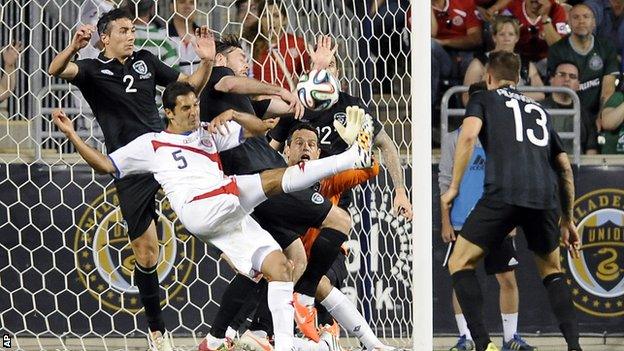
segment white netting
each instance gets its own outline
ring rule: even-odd
[[[88,17],[84,10],[111,7],[98,0],[46,1],[38,0],[10,1],[1,4],[0,44],[4,46],[17,40],[25,44],[15,72],[2,65],[2,75],[16,80],[16,87],[0,105],[0,172],[0,332],[9,334],[21,349],[42,349],[49,341],[57,348],[86,349],[111,348],[109,340],[123,340],[120,347],[127,347],[126,339],[143,335],[146,325],[136,289],[132,284],[133,257],[123,226],[111,177],[97,175],[82,162],[71,146],[52,125],[50,115],[53,108],[62,106],[73,119],[83,138],[101,149],[101,133],[93,121],[89,107],[82,101],[76,88],[45,73],[52,57],[65,47],[82,18]],[[398,147],[403,160],[410,160],[409,78],[405,2],[388,0],[376,16],[364,16],[364,1],[283,1],[288,14],[287,31],[303,38],[306,44],[312,44],[319,33],[330,34],[339,42],[338,58],[343,89],[363,98]],[[400,345],[408,345],[412,324],[410,283],[411,255],[410,226],[390,215],[393,192],[389,174],[384,169],[376,180],[356,190],[351,211],[355,224],[350,243],[352,253],[348,261],[349,277],[343,290],[355,300],[378,335]],[[229,267],[219,262],[217,252],[191,237],[181,226],[161,195],[158,231],[162,245],[159,271],[166,324],[176,336],[198,337],[204,334],[217,309],[221,293],[233,274]],[[252,18],[254,14],[239,17],[233,0],[196,1],[195,23],[208,24],[217,34],[242,33],[241,18]],[[157,10],[152,23],[161,22],[166,37],[173,15],[171,1],[155,1]],[[173,41],[173,47],[178,51],[170,62],[183,70],[193,67],[180,58],[184,43]],[[170,42],[152,39],[165,60]],[[265,37],[261,31],[245,40],[251,54],[253,43]],[[268,72],[276,72],[280,63],[269,60]],[[404,164],[405,175],[409,175],[410,164]],[[177,6],[190,2],[177,0]]]

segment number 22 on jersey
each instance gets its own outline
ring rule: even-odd
[[[530,114],[535,111],[540,115],[536,120],[536,124],[542,128],[542,138],[538,138],[534,130],[530,128],[527,128],[526,133],[529,141],[536,146],[544,147],[548,145],[549,139],[549,135],[547,127],[547,116],[545,111],[540,106],[533,104],[526,104],[524,107],[524,113]],[[511,99],[506,101],[505,105],[513,110],[515,126],[515,137],[518,142],[524,142],[524,129],[522,116],[522,112],[520,108],[519,101],[515,99]]]

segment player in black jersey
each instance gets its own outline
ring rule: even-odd
[[[334,121],[345,122],[347,106],[357,106],[365,110],[368,115],[373,115],[361,98],[350,95],[344,92],[340,92],[338,101],[327,110],[319,111],[305,110],[303,117],[299,120],[291,118],[281,118],[279,125],[268,133],[271,138],[271,145],[278,150],[282,149],[289,132],[296,124],[301,122],[308,123],[316,128],[319,134],[319,145],[321,149],[321,158],[343,152],[348,146],[339,136],[333,125]],[[373,118],[374,128],[374,146],[380,150],[382,158],[394,185],[394,198],[393,209],[396,214],[402,214],[407,220],[412,218],[412,207],[406,192],[403,170],[401,166],[397,147],[383,128],[382,124],[375,118]],[[335,54],[336,47],[331,48],[331,38],[327,36],[320,36],[317,41],[316,50],[310,54],[312,61],[312,69],[327,69],[337,80],[340,75]],[[341,201],[341,207],[347,208],[351,200],[351,196],[344,196],[345,202]]]
[[[321,227],[319,244],[311,250],[321,251],[319,262],[315,264],[304,284],[301,279],[295,287],[295,291],[310,296],[312,300],[319,281],[339,253],[340,246],[347,238],[350,228],[350,218],[347,212],[332,204],[314,190],[310,189],[282,196],[274,197],[255,208],[253,215],[260,225],[272,235],[295,265],[294,275],[300,276],[305,268],[305,253],[299,235],[309,227]],[[213,73],[201,98],[201,119],[208,122],[218,114],[228,109],[233,109],[253,113],[262,118],[286,113],[301,115],[303,110],[295,94],[277,86],[265,83],[246,77],[247,63],[244,53],[237,40],[229,38],[217,43],[217,52]],[[220,154],[225,174],[250,174],[269,169],[284,167],[286,164],[282,156],[270,146],[265,136],[248,139],[243,145]],[[216,348],[224,343],[226,329],[247,298],[248,293],[256,288],[256,283],[245,276],[238,274],[226,291],[208,338],[208,343]],[[250,96],[263,96],[274,97],[269,100],[252,101]],[[290,252],[302,252],[304,257],[293,257]]]
[[[67,80],[78,87],[89,104],[104,134],[107,151],[112,152],[147,132],[160,132],[165,128],[155,102],[157,85],[164,86],[174,81],[186,81],[193,86],[198,94],[206,84],[211,73],[215,54],[214,38],[207,27],[196,30],[195,51],[202,61],[192,76],[186,76],[166,65],[146,50],[134,51],[135,31],[131,15],[123,9],[116,9],[102,15],[95,28],[90,25],[80,26],[75,34],[71,43],[53,59],[48,70],[49,74]],[[172,350],[171,344],[161,313],[157,270],[159,247],[155,222],[157,218],[155,207],[155,196],[160,187],[151,175],[137,175],[114,181],[135,259],[134,281],[139,290],[140,299],[145,309],[149,330],[150,349],[155,350]],[[72,61],[77,52],[88,44],[91,36],[97,30],[105,49],[97,58]]]
[[[578,327],[570,293],[560,266],[559,236],[574,258],[579,256],[579,237],[573,220],[574,186],[571,166],[557,134],[553,129],[550,116],[539,104],[516,90],[520,65],[518,56],[512,53],[497,52],[491,54],[486,76],[488,91],[480,92],[471,96],[457,143],[451,184],[448,191],[440,197],[443,205],[449,207],[456,195],[477,137],[481,140],[486,154],[486,169],[484,194],[470,214],[457,241],[449,262],[455,291],[478,351],[498,349],[491,341],[485,327],[482,314],[483,298],[475,271],[476,264],[483,257],[485,252],[499,246],[508,232],[515,227],[522,228],[529,247],[534,253],[538,269],[560,328],[570,350],[580,351]],[[557,189],[562,213],[560,219],[557,208]]]

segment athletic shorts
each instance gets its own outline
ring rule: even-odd
[[[479,201],[468,217],[462,229],[462,236],[469,241],[482,248],[488,253],[502,245],[509,232],[514,228],[520,227],[524,233],[529,249],[538,254],[548,254],[555,250],[559,245],[560,234],[558,224],[559,215],[556,209],[537,209],[522,207],[483,197]]]
[[[269,233],[263,229],[249,214],[247,210],[242,207],[238,195],[226,193],[186,203],[182,207],[178,214],[181,223],[194,235],[201,240],[216,247],[226,255],[228,260],[238,272],[253,278],[261,269],[262,263],[269,253],[280,250],[279,246]]]
[[[156,209],[155,197],[160,188],[159,184],[154,178],[152,174],[141,174],[137,175],[133,175],[121,178],[114,181],[123,218],[126,223],[127,231],[129,237],[131,241],[141,236],[147,229],[152,221],[157,221],[158,217]]]
[[[309,227],[319,227],[325,219],[332,207],[332,203],[317,192],[311,188],[300,191],[271,197],[256,207],[252,215],[255,220],[266,230],[269,232],[282,248],[286,248],[293,242],[306,232]]]

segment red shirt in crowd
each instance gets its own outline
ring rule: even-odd
[[[476,27],[481,27],[482,24],[480,20],[477,16],[477,10],[474,0],[447,0],[445,8],[439,10],[435,8],[433,9],[438,26],[437,39],[452,39],[466,36],[469,29]]]
[[[271,47],[263,51],[254,59],[253,68],[253,72],[254,78],[266,82],[282,86],[286,89],[291,90],[295,87],[290,87],[280,63],[276,60],[275,55],[278,54],[283,61],[290,75],[295,82],[299,76],[305,72],[310,65],[310,58],[306,50],[304,39],[293,34],[287,33],[280,38],[277,46]],[[275,53],[270,53],[271,50],[275,50]]]
[[[519,42],[516,45],[516,51],[531,61],[539,61],[547,57],[548,53],[548,43],[542,38],[543,34],[543,25],[540,17],[532,21],[528,16],[525,6],[526,0],[514,0],[509,6],[504,13],[511,15],[518,19],[521,26]],[[554,0],[550,0],[551,6],[549,16],[552,20],[552,24],[559,34],[563,35],[567,35],[567,15],[564,7]]]

